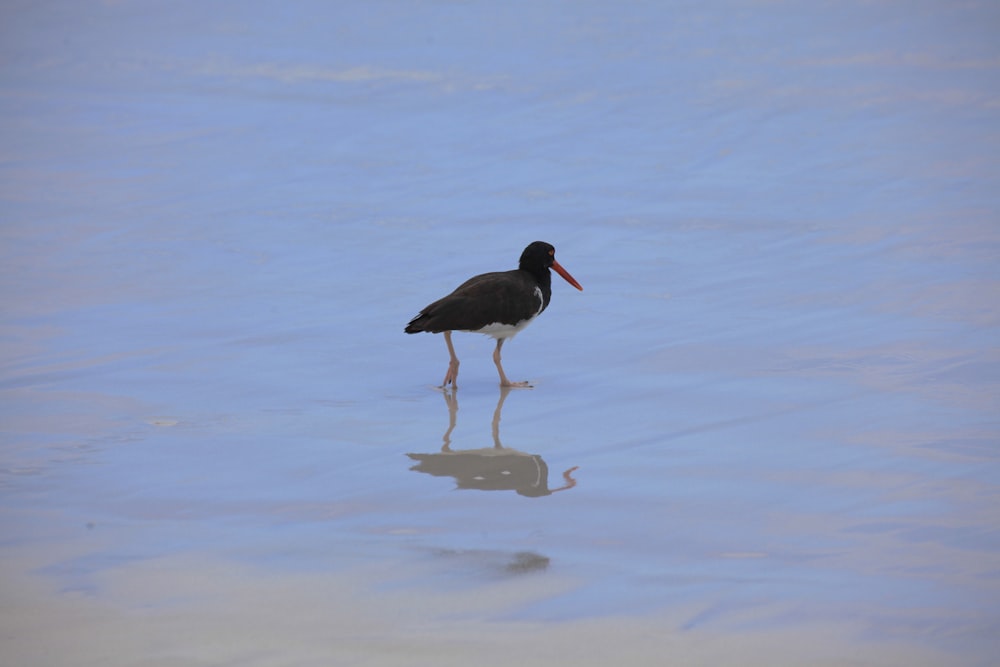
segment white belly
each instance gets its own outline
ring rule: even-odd
[[[481,333],[492,337],[495,339],[502,339],[512,338],[519,332],[529,325],[534,319],[534,317],[520,321],[516,324],[491,323],[474,332]]]

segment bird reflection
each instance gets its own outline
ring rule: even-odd
[[[499,426],[503,405],[510,391],[511,387],[501,387],[499,399],[492,420],[493,447],[462,450],[452,450],[451,445],[451,435],[456,425],[458,408],[457,390],[443,391],[449,414],[449,425],[444,434],[440,453],[410,453],[406,455],[418,463],[410,469],[436,476],[449,476],[455,478],[458,489],[501,490],[512,490],[523,496],[538,497],[572,488],[577,483],[571,476],[577,467],[571,467],[563,473],[563,485],[551,490],[548,485],[548,467],[541,456],[522,452],[503,446],[500,441]]]

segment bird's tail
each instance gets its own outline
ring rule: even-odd
[[[403,331],[408,334],[413,334],[425,331],[424,324],[427,318],[425,314],[421,313],[410,321]]]

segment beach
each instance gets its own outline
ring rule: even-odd
[[[40,2],[7,5],[0,30],[1,205],[0,486],[0,659],[10,665],[169,667],[211,665],[993,665],[1000,648],[1000,14],[995,4],[722,1],[711,3],[251,2],[238,3]],[[546,240],[583,292],[554,277],[550,307],[503,348],[505,373],[534,386],[501,391],[488,337],[457,331],[458,389],[440,389],[449,356],[441,335],[402,333],[416,312],[475,274],[513,269],[523,248]]]

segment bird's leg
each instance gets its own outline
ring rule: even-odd
[[[522,387],[529,388],[532,386],[527,381],[515,382],[509,381],[505,374],[501,364],[501,348],[505,339],[503,338],[497,338],[497,345],[493,355],[493,359],[498,370],[501,382],[500,383],[501,387]]]
[[[451,339],[451,331],[445,331],[444,336],[450,355],[449,367],[442,384],[442,388],[446,387],[450,383],[453,387],[457,388],[457,377],[460,362],[456,355]]]

